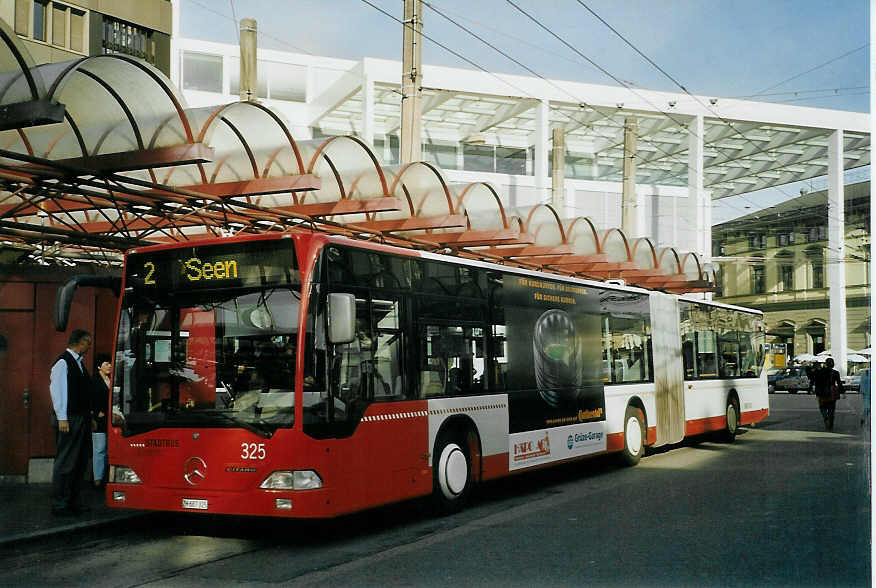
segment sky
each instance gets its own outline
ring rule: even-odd
[[[637,88],[681,92],[676,82],[697,95],[740,98],[860,112],[869,112],[869,0],[589,0],[424,0],[424,35],[453,49],[463,60],[426,38],[423,49],[423,63],[528,75],[533,74],[454,24],[451,19],[529,68],[548,78],[612,85],[619,84],[586,60],[584,56],[618,79]],[[236,44],[239,18],[250,17],[258,21],[260,47],[352,59],[371,57],[401,60],[402,39],[402,0],[180,0],[180,24],[182,36]],[[717,222],[750,212],[761,204],[770,205],[799,193],[800,187],[819,189],[818,180],[773,191],[748,195],[748,199],[725,199],[716,203],[712,219]],[[655,67],[612,32],[608,24],[660,68]]]

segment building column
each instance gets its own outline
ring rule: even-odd
[[[169,76],[175,87],[181,89],[182,87],[180,74],[182,58],[182,54],[179,41],[181,36],[180,21],[180,0],[171,0],[171,10],[172,22],[170,40],[170,65]],[[227,87],[223,83],[223,88]]]
[[[701,114],[693,118],[689,126],[688,173],[688,201],[696,207],[695,240],[695,251],[700,255],[704,268],[711,267],[712,231],[712,223],[711,198],[705,193],[704,185],[704,118]],[[710,300],[714,297],[710,292],[703,295],[703,299]]]
[[[536,107],[535,123],[534,160],[533,171],[538,202],[547,202],[551,198],[547,188],[548,166],[548,152],[550,141],[549,108],[549,101],[541,99]]]
[[[374,113],[375,109],[374,92],[374,83],[363,62],[362,87],[362,92],[363,102],[361,117],[361,138],[371,147],[373,147],[374,131]]]
[[[844,161],[844,153],[843,130],[836,130],[830,136],[828,142],[828,233],[827,272],[829,303],[830,330],[829,346],[836,364],[835,368],[845,375],[847,364],[847,344],[846,290],[844,228],[844,187],[843,183]]]
[[[700,115],[693,118],[689,126],[688,171],[688,194],[689,202],[696,207],[695,235],[696,233],[694,249],[705,260],[711,258],[711,226],[707,226],[711,215],[709,211],[708,222],[705,208],[711,204],[706,202],[703,184],[704,154],[703,138],[704,134],[704,117]]]

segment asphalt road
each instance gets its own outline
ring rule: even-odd
[[[770,419],[758,427],[745,429],[732,446],[702,438],[647,455],[636,468],[622,468],[606,458],[515,477],[486,485],[466,511],[450,517],[433,519],[420,501],[401,504],[334,521],[296,522],[218,517],[145,516],[120,528],[86,532],[0,550],[0,585],[189,586],[265,585],[324,586],[871,586],[870,441],[858,421],[859,395],[850,395],[840,403],[835,433],[823,432],[813,396],[773,394]]]

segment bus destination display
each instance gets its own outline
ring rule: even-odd
[[[242,287],[300,283],[292,242],[287,240],[267,242],[256,248],[252,247],[243,248],[236,244],[190,247],[180,250],[158,251],[153,253],[133,254],[129,257],[127,265],[127,282],[155,290]]]

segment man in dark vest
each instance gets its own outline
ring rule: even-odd
[[[91,434],[90,390],[91,381],[84,365],[84,357],[92,343],[92,336],[85,330],[77,329],[71,333],[67,349],[58,357],[51,370],[50,389],[55,419],[57,452],[53,469],[51,512],[56,515],[78,514],[90,509],[80,501],[79,495],[87,465]]]

